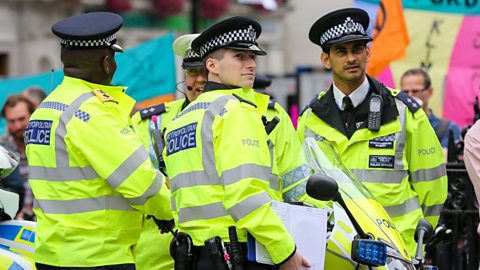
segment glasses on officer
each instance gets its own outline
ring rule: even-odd
[[[417,95],[418,94],[426,90],[427,90],[427,88],[423,88],[421,89],[402,89],[402,91],[411,96]]]

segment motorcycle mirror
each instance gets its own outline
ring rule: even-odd
[[[309,196],[315,199],[323,201],[337,200],[339,194],[338,189],[338,185],[335,180],[328,176],[315,174],[310,176],[307,182],[306,191]]]
[[[416,242],[417,242],[420,240],[420,236],[423,237],[423,242],[425,243],[429,241],[433,234],[433,228],[431,224],[426,220],[424,219],[420,219],[418,223],[416,228],[414,237]]]
[[[421,265],[423,262],[423,244],[428,242],[432,236],[433,232],[433,228],[431,224],[426,220],[424,219],[420,219],[417,225],[415,232],[414,238],[417,243],[416,253],[415,257],[419,264]]]

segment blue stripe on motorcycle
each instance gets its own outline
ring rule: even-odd
[[[14,225],[2,225],[4,224],[0,225],[0,238],[6,239],[9,240],[14,241],[14,240],[22,228],[22,226]]]
[[[24,268],[15,262],[13,262],[13,264],[7,269],[10,270],[24,270]]]
[[[35,237],[35,232],[27,229],[24,229],[21,234],[20,239],[33,243],[34,243]]]

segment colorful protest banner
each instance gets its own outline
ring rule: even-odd
[[[470,14],[480,14],[480,1],[473,0],[444,1],[440,0],[404,0],[402,2],[407,31],[410,42],[407,47],[405,57],[394,61],[376,77],[381,80],[387,85],[399,87],[399,81],[402,74],[410,68],[424,68],[431,76],[434,93],[429,105],[436,115],[442,116],[457,123],[461,126],[471,124],[474,115],[473,106],[475,96],[479,95],[480,77],[480,65],[478,61],[480,57],[480,16]],[[380,1],[376,0],[356,0],[355,5],[361,7],[369,7],[369,14],[378,9]],[[390,47],[384,46],[380,50],[389,51]],[[376,18],[377,14],[372,15]]]

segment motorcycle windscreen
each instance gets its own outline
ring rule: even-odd
[[[396,249],[406,260],[410,261],[410,257],[406,249],[406,247],[400,234],[395,227],[389,216],[383,208],[374,197],[354,175],[344,165],[332,145],[327,141],[321,138],[306,137],[303,145],[303,149],[307,162],[314,170],[316,174],[322,174],[332,178],[338,183],[339,191],[347,206],[354,216],[364,231],[373,235],[376,240],[382,240]]]

